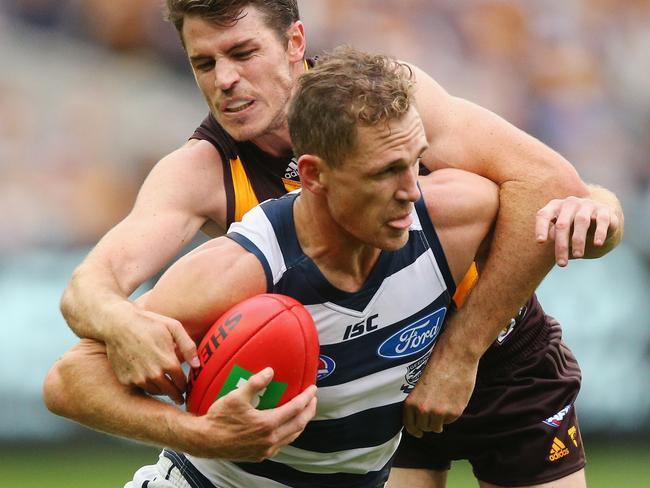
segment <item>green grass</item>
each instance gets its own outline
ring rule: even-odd
[[[152,464],[156,461],[159,450],[129,443],[115,442],[107,443],[102,436],[91,436],[83,441],[70,442],[64,445],[49,444],[13,446],[0,445],[1,487],[34,488],[122,488],[124,484],[141,465]],[[650,488],[650,443],[600,442],[586,442],[588,459],[587,476],[589,488]],[[465,462],[455,462],[449,476],[448,488],[462,488],[478,486],[472,475],[470,465]]]

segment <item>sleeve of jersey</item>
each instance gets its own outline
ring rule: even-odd
[[[246,213],[241,222],[236,222],[231,225],[226,236],[237,243],[249,252],[255,255],[262,264],[267,279],[267,292],[271,292],[275,283],[279,280],[286,269],[282,253],[272,226],[262,209],[258,206]]]

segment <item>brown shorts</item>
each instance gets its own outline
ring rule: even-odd
[[[543,483],[559,479],[581,469],[586,463],[574,405],[580,387],[581,373],[577,362],[571,351],[561,342],[561,328],[555,320],[548,317],[547,328],[540,345],[504,368],[492,365],[489,369],[480,367],[475,390],[463,415],[455,422],[446,426],[441,434],[427,434],[420,440],[405,433],[395,458],[394,467],[439,470],[449,470],[452,460],[466,459],[472,464],[474,474],[479,480],[502,486],[521,486]]]

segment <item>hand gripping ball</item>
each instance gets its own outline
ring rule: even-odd
[[[269,366],[274,370],[273,380],[256,400],[256,408],[264,409],[277,407],[287,402],[310,385],[315,384],[319,357],[319,344],[317,331],[311,316],[304,306],[294,299],[281,294],[261,294],[243,301],[224,313],[211,327],[198,346],[198,353],[201,366],[190,371],[188,384],[187,409],[202,416],[214,401],[237,388],[254,374]]]

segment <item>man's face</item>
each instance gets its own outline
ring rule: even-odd
[[[246,15],[232,26],[223,27],[194,16],[187,16],[184,21],[183,38],[196,80],[213,114],[226,131],[237,140],[251,140],[286,127],[286,109],[293,83],[291,65],[287,52],[287,42],[280,40],[278,35],[265,24],[263,16],[257,9],[251,7],[244,10]]]
[[[360,127],[358,131],[356,154],[346,158],[338,167],[327,169],[328,192],[327,200],[330,213],[338,225],[359,241],[384,250],[398,250],[408,241],[408,229],[412,221],[411,214],[414,202],[420,197],[417,181],[419,158],[428,146],[422,122],[416,110],[412,108],[401,119],[391,121],[388,127],[382,123],[376,126]]]

